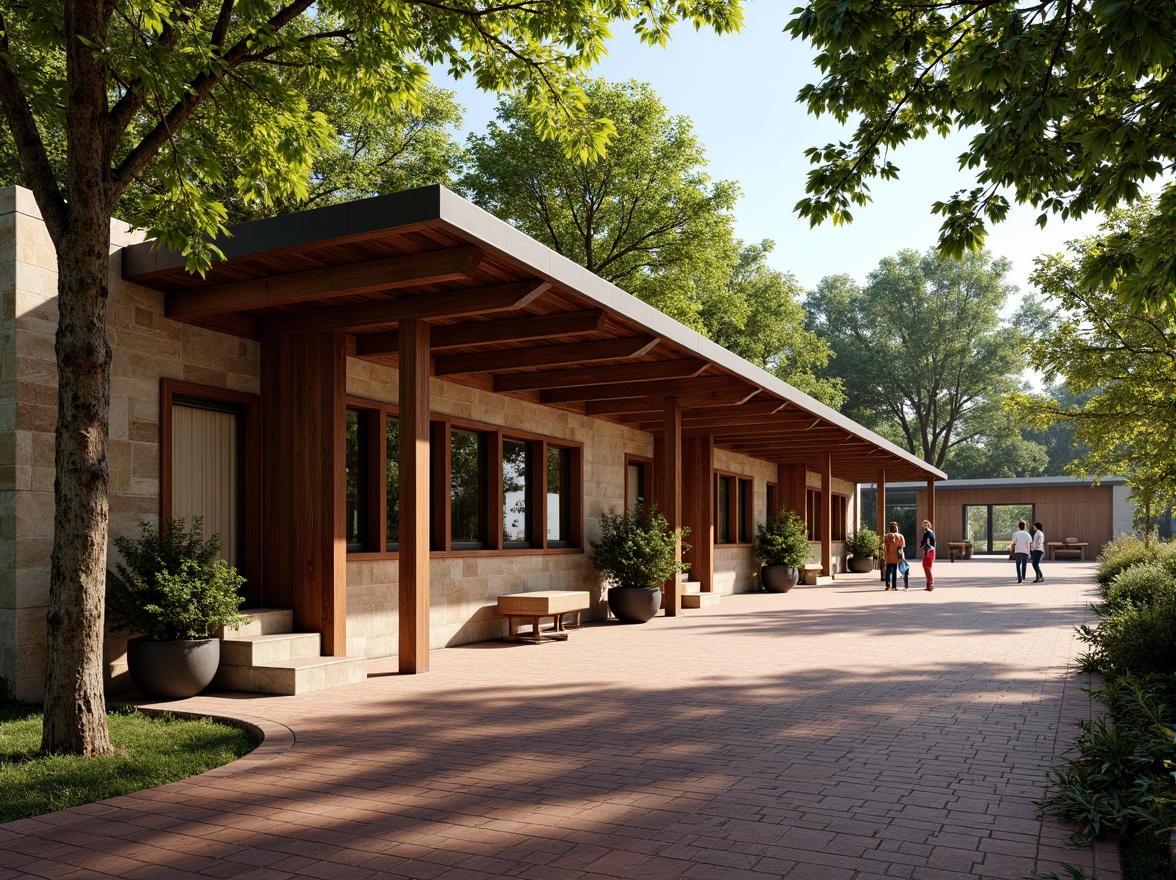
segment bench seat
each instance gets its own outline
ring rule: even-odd
[[[816,585],[818,582],[818,577],[823,573],[823,566],[817,563],[808,563],[800,567],[800,583],[804,585]]]
[[[586,591],[535,591],[498,596],[497,602],[498,612],[508,620],[507,640],[536,642],[568,639],[563,615],[575,614],[575,627],[580,624],[580,613],[590,607],[590,594]],[[543,617],[553,617],[553,627],[545,632],[540,628]],[[531,628],[530,633],[519,633],[519,626],[530,622]]]

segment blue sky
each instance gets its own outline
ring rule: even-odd
[[[935,244],[940,218],[930,213],[931,203],[971,184],[972,178],[958,171],[957,157],[966,141],[960,136],[946,141],[935,138],[904,147],[892,157],[901,170],[900,180],[872,183],[873,203],[855,210],[850,226],[811,228],[792,211],[802,197],[809,165],[803,149],[848,137],[849,133],[830,118],[814,119],[794,100],[800,87],[818,78],[809,45],[793,41],[782,31],[795,4],[792,0],[751,0],[746,6],[744,31],[724,37],[679,26],[666,49],[646,47],[618,27],[607,58],[592,74],[614,81],[633,79],[650,83],[671,112],[689,117],[707,154],[711,177],[738,181],[744,193],[735,210],[738,236],[751,242],[769,238],[777,243],[771,262],[776,269],[793,273],[809,289],[827,274],[848,273],[860,281],[885,257],[907,247],[922,251]],[[1035,255],[1063,250],[1066,241],[1096,231],[1096,218],[1064,224],[1052,217],[1044,231],[1035,226],[1036,210],[1014,207],[1008,220],[990,230],[988,249],[1014,263],[1007,280],[1026,291]],[[467,80],[454,84],[438,76],[438,84],[455,90],[466,109],[465,130],[481,132],[494,114],[495,97],[478,92]]]

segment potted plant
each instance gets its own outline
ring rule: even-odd
[[[784,593],[791,589],[799,580],[799,569],[809,557],[809,545],[806,528],[802,519],[792,511],[780,510],[758,525],[752,547],[753,553],[761,562],[761,584],[767,591]]]
[[[107,577],[107,615],[116,629],[143,634],[128,641],[128,669],[137,687],[146,694],[167,698],[193,697],[210,683],[219,666],[220,642],[213,634],[221,627],[236,627],[250,620],[238,610],[244,600],[239,591],[245,579],[219,557],[219,535],[203,540],[201,517],[195,517],[189,530],[182,519],[167,519],[162,533],[143,521],[138,537],[118,536],[113,541],[122,558]]]
[[[877,533],[868,528],[861,528],[849,535],[844,544],[844,548],[849,557],[846,564],[849,570],[856,573],[866,573],[874,570],[876,566],[876,560],[881,552],[881,540]]]
[[[647,508],[639,502],[631,513],[617,513],[611,509],[602,513],[600,519],[601,535],[599,540],[591,541],[591,564],[604,578],[609,587],[607,597],[609,608],[618,620],[628,623],[643,623],[655,616],[661,605],[661,586],[668,579],[687,569],[677,556],[676,548],[688,529],[671,530],[667,521],[653,506]],[[683,552],[690,546],[682,544]]]

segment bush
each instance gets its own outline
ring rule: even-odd
[[[1091,654],[1098,662],[1096,668],[1121,674],[1142,675],[1176,673],[1176,595],[1168,594],[1151,605],[1105,605],[1097,610],[1102,618],[1093,630],[1084,627],[1080,629],[1080,638],[1094,646]]]
[[[862,559],[876,559],[881,555],[882,543],[880,536],[870,528],[861,528],[849,536],[845,542],[845,550],[850,556]]]
[[[687,570],[688,566],[677,559],[675,553],[678,542],[689,533],[688,529],[670,530],[667,520],[651,505],[648,510],[639,503],[631,513],[617,513],[611,509],[602,513],[600,518],[601,536],[599,541],[591,541],[592,552],[590,562],[611,587],[637,587],[655,589],[678,572]],[[688,550],[690,545],[682,544],[682,551]]]
[[[780,510],[758,525],[752,547],[753,553],[764,565],[781,565],[793,568],[803,565],[808,557],[810,549],[805,524],[795,512]]]
[[[1134,565],[1156,561],[1160,551],[1160,545],[1155,542],[1147,543],[1132,535],[1122,534],[1104,546],[1099,558],[1099,565],[1096,576],[1101,587],[1105,590],[1118,574]]]
[[[245,580],[237,571],[219,558],[219,536],[213,535],[206,543],[202,536],[202,519],[196,516],[188,530],[183,519],[168,519],[163,535],[146,522],[141,523],[139,537],[118,536],[113,541],[123,559],[107,575],[107,617],[114,627],[131,633],[141,633],[157,641],[209,638],[220,626],[234,627],[250,620],[238,610],[244,600],[239,591]]]
[[[1176,581],[1164,566],[1155,562],[1147,562],[1130,567],[1119,573],[1110,584],[1106,591],[1108,605],[1116,606],[1127,604],[1153,606],[1163,601],[1176,599]]]

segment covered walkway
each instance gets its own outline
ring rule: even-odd
[[[433,652],[428,675],[398,676],[396,658],[373,662],[363,685],[299,697],[205,695],[169,707],[246,718],[265,729],[267,740],[252,756],[201,777],[78,809],[0,826],[0,877],[421,878],[641,878],[841,880],[996,878],[1015,880],[1071,864],[1097,869],[1100,880],[1119,878],[1115,848],[1074,850],[1063,845],[1069,829],[1036,819],[1046,773],[1092,706],[1070,664],[1081,649],[1073,628],[1089,618],[1093,563],[1050,563],[1044,585],[1016,584],[1006,559],[937,564],[938,589],[924,593],[917,563],[909,592],[884,593],[876,575],[838,575],[835,585],[725,597],[723,605],[637,626],[599,623],[572,633],[568,642],[522,646],[493,641]]]

